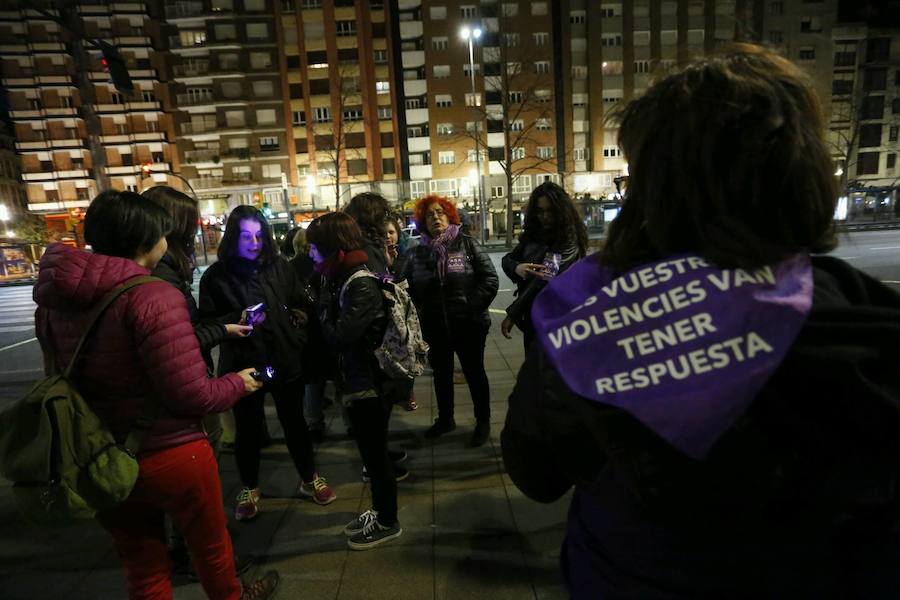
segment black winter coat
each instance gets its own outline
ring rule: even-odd
[[[387,323],[387,315],[378,281],[372,277],[359,277],[349,283],[341,299],[341,290],[345,282],[354,272],[367,269],[366,265],[362,264],[349,269],[333,280],[324,280],[319,299],[319,311],[323,334],[326,341],[338,355],[339,386],[346,402],[382,395],[386,377],[379,367],[373,351],[382,343]]]
[[[406,278],[409,284],[409,293],[416,306],[425,335],[436,328],[446,328],[448,334],[461,327],[479,327],[487,331],[490,326],[489,307],[498,292],[499,281],[489,255],[480,251],[470,237],[460,233],[448,247],[448,260],[459,259],[460,270],[454,271],[448,268],[444,282],[440,280],[431,247],[420,245],[413,249],[406,267]]]
[[[295,326],[290,309],[295,308],[304,310],[309,318],[314,316],[314,306],[306,288],[298,278],[294,269],[286,259],[278,255],[274,261],[260,269],[258,263],[240,258],[215,263],[206,270],[200,281],[200,314],[202,318],[213,318],[225,322],[238,322],[244,309],[261,302],[266,304],[266,319],[246,338],[227,340],[222,344],[218,372],[225,373],[251,367],[260,368],[271,365],[276,368],[276,381],[287,382],[298,378],[303,374],[301,358],[307,338],[306,326]]]
[[[698,599],[702,598],[896,598],[900,585],[900,555],[893,533],[900,511],[900,296],[838,259],[818,257],[813,258],[814,293],[811,313],[786,358],[748,410],[700,462],[686,457],[624,411],[575,396],[547,361],[540,343],[533,345],[513,391],[501,440],[505,466],[514,483],[531,499],[552,503],[575,485],[562,563],[572,598]]]
[[[548,281],[535,277],[524,279],[518,276],[515,271],[516,267],[522,263],[530,263],[541,264],[548,252],[560,253],[559,273],[560,274],[586,255],[578,246],[577,238],[573,236],[568,238],[565,243],[552,246],[540,241],[533,241],[523,240],[509,253],[504,256],[501,263],[504,272],[517,287],[515,294],[516,299],[506,310],[508,316],[520,329],[533,331],[530,314],[533,303],[538,294],[546,285]]]
[[[185,298],[194,332],[198,340],[201,352],[208,365],[212,365],[210,352],[215,347],[225,341],[226,337],[225,323],[215,319],[201,319],[198,307],[192,293],[190,284],[183,280],[178,268],[177,261],[171,253],[166,253],[151,274],[169,283],[181,291]]]

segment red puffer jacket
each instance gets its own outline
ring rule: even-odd
[[[167,448],[205,437],[200,421],[201,415],[228,410],[241,396],[245,388],[241,377],[233,373],[209,380],[182,293],[167,282],[155,282],[136,287],[117,299],[101,318],[80,356],[75,379],[83,396],[120,442],[124,441],[147,395],[155,395],[163,405],[160,414],[143,442],[142,451]],[[59,369],[65,369],[86,326],[91,308],[108,292],[129,279],[150,274],[149,270],[128,259],[94,254],[58,244],[49,247],[41,260],[39,278],[34,290],[37,336],[46,355],[49,342],[55,347]]]

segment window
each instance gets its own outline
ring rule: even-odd
[[[222,98],[233,99],[241,97],[243,93],[242,85],[240,81],[231,80],[222,82],[220,90]]]
[[[350,37],[356,35],[356,25],[355,21],[349,20],[340,20],[336,22],[336,35],[339,37]]]
[[[378,106],[378,120],[388,120],[392,119],[392,108],[389,106]]]
[[[310,9],[321,8],[322,4],[322,0],[301,0],[301,4],[302,8],[306,9]]]
[[[465,93],[465,104],[470,107],[477,106],[482,106],[481,99],[481,94],[479,93],[474,94],[470,93]]]
[[[769,14],[775,16],[784,14],[784,2],[780,0],[776,1],[769,2]]]
[[[504,197],[505,193],[505,188],[501,185],[496,186],[491,186],[491,198],[500,198]]]
[[[892,100],[892,114],[900,114],[900,98],[896,98]]]
[[[524,130],[524,120],[520,119],[509,122],[509,127],[510,131],[515,131],[519,132]]]
[[[474,150],[467,150],[467,162],[474,163],[478,162],[480,160],[485,160],[484,151],[477,152]]]
[[[436,127],[437,131],[437,135],[442,136],[448,136],[454,134],[454,128],[452,123],[437,123]]]
[[[472,71],[469,64],[465,63],[463,66],[463,72],[466,77],[471,77]],[[480,72],[480,64],[474,64],[474,73],[477,74]]]
[[[882,124],[862,124],[859,129],[859,147],[876,147],[881,145],[882,131]]]
[[[851,73],[835,73],[832,88],[832,95],[847,95],[852,94],[854,85],[853,74]]]
[[[612,145],[614,146],[603,146],[603,156],[607,158],[615,158],[621,156],[621,151],[618,146]]]
[[[432,48],[435,50],[444,50],[448,49],[449,43],[449,39],[445,36],[440,37],[432,37]]]
[[[262,166],[262,176],[266,178],[280,178],[282,173],[282,169],[280,164],[268,164]]]
[[[531,2],[531,12],[532,16],[546,16],[548,13],[548,9],[547,2]]]
[[[856,41],[836,41],[834,45],[834,66],[838,67],[845,66],[856,66]]]
[[[783,44],[783,32],[779,30],[771,30],[768,35],[768,39],[771,44]]]
[[[645,74],[650,72],[650,60],[634,60],[634,72],[637,73]]]
[[[866,62],[887,62],[890,58],[890,38],[872,38],[867,40],[866,55]]]
[[[573,107],[583,107],[587,106],[588,102],[587,98],[587,94],[581,93],[572,93],[572,103]]]
[[[503,145],[498,148],[488,148],[488,160],[494,160],[492,161],[503,160],[506,154],[503,150]]]
[[[601,46],[608,47],[613,47],[622,46],[623,39],[621,34],[602,34],[600,40]]]
[[[422,127],[416,126],[408,126],[407,129],[407,138],[414,138],[423,137],[423,131]]]
[[[274,136],[268,136],[264,137],[260,137],[259,139],[260,151],[275,151],[279,150],[279,142],[278,137]]]
[[[435,79],[448,78],[450,75],[450,65],[433,65],[433,75]]]
[[[857,175],[873,175],[878,174],[880,158],[880,153],[876,152],[860,152],[857,156],[857,166],[856,164]]]
[[[424,196],[426,193],[426,181],[410,181],[410,193],[413,198]]]
[[[572,66],[572,78],[575,80],[583,80],[587,79],[588,75],[588,68],[585,66]]]
[[[452,106],[452,96],[448,94],[446,95],[435,95],[435,103],[437,107],[447,108]]]
[[[822,28],[821,21],[819,17],[802,17],[800,21],[800,31],[806,33],[817,32],[821,32]]]
[[[256,118],[257,124],[276,124],[276,109],[261,109],[256,111]]]
[[[418,109],[422,107],[423,101],[419,98],[407,98],[405,101],[405,108],[409,110]]]
[[[292,124],[296,126],[301,126],[305,125],[305,115],[304,111],[292,111]]]
[[[531,176],[526,174],[527,175],[521,175],[513,179],[512,188],[512,194],[530,194],[532,190],[531,180]]]
[[[250,63],[251,69],[256,70],[270,68],[272,63],[271,60],[271,55],[267,52],[250,52]]]
[[[431,192],[448,196],[455,197],[458,195],[457,190],[457,179],[434,179],[429,182],[429,187]]]
[[[553,146],[539,146],[537,149],[537,156],[542,159],[549,159],[553,157]]]
[[[524,147],[515,147],[511,149],[511,160],[514,161],[518,160],[522,160],[526,157],[526,152]]]
[[[573,151],[573,159],[575,160],[582,161],[587,160],[587,148],[575,148]]]
[[[204,45],[206,42],[206,31],[192,30],[182,31],[179,34],[179,39],[181,47],[187,47]]]
[[[879,95],[880,96],[867,96],[862,99],[861,107],[861,118],[866,120],[875,119],[882,119],[884,114],[885,98]]]
[[[586,21],[586,15],[585,11],[581,10],[570,11],[570,24],[584,24]]]
[[[886,77],[887,71],[883,67],[878,69],[869,69],[864,72],[863,87],[863,91],[881,91],[886,89]]]
[[[446,19],[447,13],[446,6],[431,6],[430,9],[430,18],[433,20],[441,20]]]
[[[254,81],[252,85],[253,91],[254,96],[259,97],[269,97],[273,95],[274,91],[273,81]]]
[[[460,14],[463,19],[475,19],[478,15],[477,6],[469,5],[464,5],[460,7]]]
[[[377,64],[384,64],[388,62],[388,55],[387,50],[379,50],[375,49],[373,54],[374,62]]]
[[[886,168],[889,169],[894,169],[896,165],[896,154],[892,153],[891,153],[887,155],[887,159]]]
[[[516,17],[518,14],[518,4],[510,2],[503,2],[501,9],[501,13],[503,17]]]
[[[247,34],[247,38],[250,40],[269,40],[269,31],[267,23],[249,23],[246,28]]]
[[[521,104],[523,101],[523,92],[519,91],[509,91],[508,94],[508,100],[510,104]]]
[[[219,41],[226,41],[235,40],[237,36],[235,24],[221,24],[221,23],[214,26],[215,39]]]
[[[536,61],[534,64],[534,69],[535,73],[540,74],[549,74],[550,70],[550,65],[549,61]]]
[[[440,151],[439,154],[439,164],[443,165],[454,164],[455,162],[455,151]]]
[[[889,129],[889,141],[892,142],[897,142],[898,140],[898,130],[900,130],[900,127],[896,126],[891,126]]]
[[[315,107],[314,110],[314,122],[318,123],[331,121],[331,109],[328,107]]]
[[[550,118],[540,118],[536,120],[536,129],[539,130],[544,131],[552,129],[552,124]]]
[[[811,46],[801,46],[799,50],[799,60],[815,60],[815,47]]]
[[[379,94],[385,94],[390,93],[390,85],[388,81],[376,81],[375,85],[376,93]]]
[[[518,47],[520,39],[519,33],[503,33],[503,40],[504,46],[510,48],[514,47]]]
[[[545,103],[551,101],[551,91],[548,89],[536,89],[534,93],[534,97],[536,102],[541,103]]]
[[[539,47],[543,47],[547,45],[549,38],[549,33],[545,32],[538,32],[533,34],[533,42],[535,46]]]
[[[355,107],[351,108],[343,109],[343,120],[350,122],[358,121],[362,120],[363,116],[363,112],[361,107]]]

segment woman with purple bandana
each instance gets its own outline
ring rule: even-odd
[[[900,458],[900,296],[838,259],[817,255],[836,246],[832,221],[837,193],[821,108],[807,76],[791,62],[758,46],[736,45],[663,78],[621,111],[619,141],[631,168],[628,194],[598,258],[583,260],[550,282],[535,302],[531,315],[537,336],[511,396],[501,441],[507,473],[526,495],[541,502],[554,502],[574,487],[561,565],[572,598],[895,598],[900,587],[900,553],[894,538]]]
[[[456,206],[445,197],[430,195],[417,200],[414,211],[417,229],[422,232],[422,243],[412,251],[406,270],[409,291],[418,311],[424,337],[430,348],[429,353],[439,414],[437,419],[425,434],[425,438],[434,439],[455,429],[453,386],[454,351],[458,356],[471,393],[477,423],[469,444],[474,447],[483,445],[490,435],[490,390],[484,367],[484,349],[490,322],[488,308],[498,291],[498,278],[488,255],[478,250],[470,237],[460,232],[460,222]]]

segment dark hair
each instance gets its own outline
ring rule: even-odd
[[[381,195],[370,192],[364,192],[354,196],[344,208],[344,212],[351,216],[357,223],[370,242],[380,247],[384,243],[383,224],[384,219],[390,210],[387,200]]]
[[[295,254],[294,240],[299,231],[303,231],[298,227],[289,230],[286,234],[280,245],[280,253],[287,258],[292,258]]]
[[[313,220],[306,231],[306,239],[308,243],[316,245],[318,252],[324,256],[330,255],[340,250],[346,252],[361,249],[365,242],[363,234],[356,220],[344,212],[331,212]]]
[[[678,252],[696,252],[720,266],[753,268],[773,263],[794,252],[825,251],[834,247],[833,216],[837,194],[833,163],[824,137],[824,117],[808,77],[794,64],[769,50],[749,44],[732,44],[721,54],[700,60],[654,84],[644,95],[628,104],[620,116],[619,142],[629,163],[629,185],[620,216],[613,221],[599,260],[618,270]]]
[[[176,260],[179,272],[184,281],[189,283],[192,279],[194,264],[195,240],[198,224],[199,216],[198,202],[185,194],[168,186],[155,186],[143,191],[142,196],[157,204],[166,210],[172,222],[172,229],[167,236],[168,250]]]
[[[264,265],[274,260],[279,254],[273,238],[270,226],[262,213],[255,206],[245,205],[239,205],[232,210],[227,219],[224,233],[217,252],[218,260],[227,261],[237,256],[238,244],[240,237],[240,222],[244,220],[255,220],[260,224],[263,235],[263,246],[257,261]]]
[[[126,191],[107,190],[96,196],[89,206],[85,216],[84,227],[84,239],[96,253],[133,259],[148,252],[164,237],[169,233],[171,227],[169,214],[163,208],[134,192]]]
[[[581,254],[587,253],[588,237],[586,229],[578,212],[568,193],[560,186],[550,181],[546,181],[533,189],[526,206],[524,228],[520,241],[541,241],[553,247],[566,242],[570,238],[574,237]],[[545,231],[538,216],[538,202],[539,198],[546,198],[550,204],[555,219],[552,230]]]
[[[429,206],[435,203],[440,204],[445,214],[448,218],[448,223],[460,225],[460,217],[456,205],[446,197],[432,194],[419,198],[416,202],[414,208],[414,218],[418,231],[427,233],[425,214]]]

